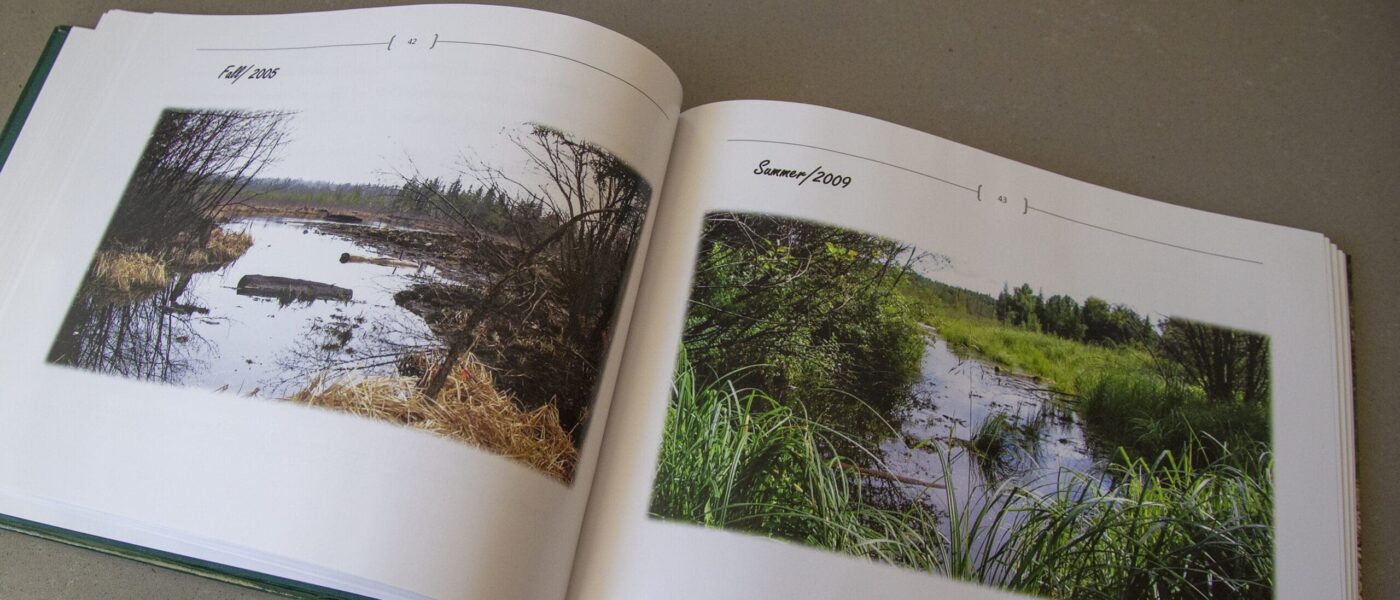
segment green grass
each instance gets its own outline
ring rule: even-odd
[[[836,452],[838,445],[849,447],[857,442],[806,417],[801,410],[777,404],[760,391],[736,388],[726,380],[712,386],[702,386],[684,358],[675,381],[671,408],[668,412],[651,510],[656,516],[716,528],[744,530],[898,564],[932,568],[930,550],[936,546],[936,519],[917,505],[908,511],[884,509],[869,501],[858,477],[853,476],[854,459]]]
[[[1124,456],[1151,460],[1164,449],[1194,452],[1197,464],[1206,464],[1222,457],[1220,450],[1228,446],[1267,445],[1270,440],[1270,419],[1268,406],[1260,403],[1210,401],[1199,388],[1165,380],[1153,373],[1126,370],[1102,374],[1085,388],[1078,408],[1091,432],[1103,445],[1121,447]],[[1207,437],[1217,442],[1212,444],[1195,443],[1199,437]]]
[[[1004,413],[992,413],[980,422],[969,444],[970,448],[978,455],[990,460],[1001,460],[1018,446],[1019,431]]]
[[[1191,464],[1192,451],[1178,457],[1167,451],[1151,462],[1140,459],[1112,467],[1103,478],[1063,470],[1057,489],[1043,496],[1027,493],[1016,507],[1015,530],[1004,549],[1005,569],[996,578],[1007,587],[1039,594],[1084,598],[1271,598],[1273,585],[1272,456],[1261,445],[1227,450],[1234,458],[1201,468]],[[1226,462],[1246,464],[1240,468]]]
[[[1204,466],[1219,457],[1222,446],[1270,442],[1269,408],[1265,403],[1209,402],[1199,387],[1164,379],[1154,367],[1152,355],[1140,347],[1109,347],[1086,344],[936,307],[923,315],[951,347],[1019,374],[1040,378],[1043,386],[1071,395],[1078,402],[1074,405],[1102,448],[1121,447],[1129,458],[1155,459],[1162,450],[1197,452],[1196,466]],[[1197,436],[1211,438],[1219,443],[1191,445]]]
[[[1135,348],[1113,348],[1086,344],[1050,335],[1009,326],[992,320],[949,314],[937,314],[927,320],[955,350],[971,354],[1017,373],[1043,379],[1047,386],[1071,394],[1078,392],[1083,384],[1107,370],[1136,369],[1145,368],[1151,359],[1145,351]]]
[[[809,420],[799,407],[777,405],[760,390],[735,388],[724,376],[710,386],[697,381],[693,368],[682,354],[674,384],[651,507],[656,517],[716,528],[746,531],[984,584],[1045,596],[1083,598],[1266,598],[1272,595],[1272,458],[1262,444],[1222,447],[1214,452],[1227,458],[1204,466],[1191,463],[1197,452],[1162,452],[1153,461],[1125,458],[1100,475],[1061,470],[1058,485],[1036,491],[1005,484],[957,490],[947,450],[933,441],[927,449],[938,453],[943,465],[942,490],[930,488],[927,493],[940,494],[948,510],[941,515],[915,501],[900,509],[878,501],[853,465],[882,468],[877,457],[834,426]],[[1191,444],[1214,444],[1210,439],[1192,438]],[[836,448],[857,448],[843,456]]]

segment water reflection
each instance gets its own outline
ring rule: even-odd
[[[196,319],[208,319],[206,310],[189,290],[190,274],[172,279],[164,288],[142,298],[104,293],[89,283],[84,285],[73,305],[49,355],[50,362],[72,365],[99,372],[116,374],[135,379],[180,383],[192,372],[196,372],[205,367],[210,356],[217,354],[217,348],[207,340],[195,326]]]
[[[436,346],[435,338],[420,318],[395,304],[392,294],[424,280],[440,280],[432,270],[368,264],[341,264],[342,253],[378,257],[384,254],[339,234],[322,231],[314,221],[251,218],[224,224],[228,228],[248,231],[254,245],[234,262],[211,272],[176,273],[164,288],[144,298],[116,297],[101,293],[91,281],[86,281],[73,304],[50,353],[50,362],[136,378],[254,395],[273,396],[289,394],[315,373],[357,371],[369,374],[392,374],[396,357]],[[239,282],[251,275],[319,283],[354,294],[321,295],[260,293],[241,295]]]
[[[900,420],[900,435],[879,444],[886,464],[894,472],[930,482],[950,482],[960,506],[977,510],[981,491],[996,485],[1014,485],[1047,493],[1059,485],[1078,485],[1061,476],[1061,468],[1088,474],[1102,473],[1077,413],[1036,382],[955,354],[931,331],[923,357],[922,378]],[[902,483],[889,486],[888,492],[902,500],[922,502],[944,511],[948,510],[947,493],[941,489]]]

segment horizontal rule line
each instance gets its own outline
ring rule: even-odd
[[[1027,210],[1051,216],[1069,222],[1107,232],[1147,242],[1182,250],[1210,256],[1259,265],[1264,265],[1262,261],[1234,256],[1203,250],[1145,237],[1078,220],[1032,206],[1027,205]]]
[[[872,162],[914,174],[977,194],[977,189],[973,188],[926,173],[884,161],[874,158],[818,146],[792,142],[763,139],[739,138],[731,138],[726,141],[732,142],[755,143],[765,143],[800,147],[819,150]]]
[[[196,51],[216,52],[273,51],[303,50],[333,48],[379,46],[387,46],[389,42],[374,42],[372,43],[354,43],[281,47],[247,48],[195,48]]]
[[[609,76],[627,85],[650,101],[668,121],[672,119],[660,104],[649,94],[629,81],[611,72],[586,62],[567,56],[546,51],[525,47],[494,43],[453,40],[437,40],[436,44],[448,44],[471,45],[511,49],[535,53],[562,59],[584,66]]]

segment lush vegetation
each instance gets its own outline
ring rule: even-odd
[[[1057,294],[1047,299],[1040,293],[1034,292],[1028,284],[1023,284],[1012,291],[1005,287],[995,301],[996,320],[1033,331],[1042,331],[1065,339],[1107,345],[1142,343],[1151,340],[1153,332],[1151,323],[1127,306],[1110,304],[1102,299],[1089,297],[1081,307],[1072,297]]]
[[[1071,394],[1077,393],[1082,385],[1091,384],[1097,374],[1112,369],[1140,369],[1149,366],[1152,357],[1139,347],[1111,348],[1080,343],[1025,329],[1008,327],[991,320],[966,318],[955,313],[942,313],[929,319],[929,324],[935,327],[939,335],[956,348],[1010,370],[1042,379],[1046,386]]]
[[[1269,598],[1272,590],[1272,459],[1265,446],[1216,447],[1214,454],[1226,459],[1201,467],[1190,456],[1163,452],[1154,461],[1132,460],[1113,465],[1100,475],[1061,471],[1061,481],[1045,490],[1006,485],[958,491],[945,454],[943,488],[925,492],[942,496],[949,509],[942,515],[915,501],[896,506],[877,501],[877,490],[856,472],[855,463],[879,464],[877,455],[833,426],[811,418],[800,406],[784,406],[759,390],[740,388],[729,378],[702,385],[688,359],[682,355],[667,418],[651,509],[656,516],[714,527],[742,530],[1018,591],[1070,598]],[[1210,439],[1193,438],[1192,444],[1215,444]]]
[[[1209,461],[1212,453],[1190,442],[1200,432],[1228,445],[1270,442],[1269,411],[1268,343],[1267,337],[1173,318],[1154,326],[1130,308],[1090,297],[1081,306],[1073,299],[1059,294],[1046,300],[1025,284],[994,299],[915,276],[905,284],[902,293],[921,307],[919,317],[954,347],[1009,371],[1031,376],[1075,403],[1078,411],[1114,460],[1121,456],[1112,449],[1122,448],[1128,457],[1152,460],[1163,450],[1203,452],[1197,459]]]
[[[655,487],[651,512],[659,517],[770,536],[1023,592],[1073,598],[1257,598],[1272,594],[1272,466],[1269,448],[1268,338],[1174,318],[1154,323],[1126,306],[1035,293],[1030,286],[1008,287],[997,297],[936,282],[916,272],[917,265],[951,260],[881,238],[799,220],[718,212],[707,217]],[[966,356],[1077,413],[1100,463],[1086,472],[1062,468],[1048,478],[1023,480],[1007,475],[1034,463],[1044,424],[995,411],[965,426],[965,437],[905,438],[900,425],[914,403],[911,393],[931,331]],[[910,450],[937,455],[943,476],[924,481],[887,462],[880,446],[900,439]],[[955,465],[969,462],[983,473],[980,479],[954,475]]]
[[[880,414],[896,409],[917,376],[924,341],[905,300],[896,292],[913,256],[908,246],[858,233],[795,220],[720,213],[706,218],[703,255],[698,265],[685,332],[686,346],[696,364],[705,366],[700,376],[707,381],[732,372],[740,385],[764,390],[779,404],[803,404],[826,420],[848,424],[853,431],[869,431],[880,425],[859,403],[874,402]]]
[[[898,511],[881,509],[864,497],[865,490],[846,467],[851,461],[839,448],[862,447],[838,430],[814,420],[798,407],[786,406],[759,390],[738,388],[730,378],[704,385],[688,361],[683,358],[677,374],[651,510],[660,516],[716,527],[744,530],[903,564],[919,564],[927,550],[935,547],[933,521],[916,506],[908,519]]]

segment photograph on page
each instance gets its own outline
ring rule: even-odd
[[[824,222],[754,212],[712,211],[705,216],[649,507],[652,518],[780,540],[1005,590],[1046,597],[1106,598],[1139,597],[1272,598],[1275,542],[1269,335],[1166,314],[1160,307],[1086,294],[1045,293],[1051,280],[1019,280],[971,266],[952,248],[923,247]]]
[[[259,401],[290,402],[336,410],[431,432],[517,460],[559,480],[570,481],[588,419],[623,277],[652,194],[651,185],[613,152],[567,132],[539,123],[470,125],[483,139],[454,140],[432,147],[443,156],[406,150],[390,159],[375,145],[337,145],[356,124],[331,108],[308,110],[172,108],[161,113],[48,354],[48,362],[119,377],[219,391]]]
[[[0,405],[0,445],[23,460],[0,472],[0,512],[15,518],[222,566],[375,597],[564,597],[641,272],[680,103],[680,84],[657,56],[622,36],[576,19],[521,9],[441,5],[281,15],[197,16],[113,12],[103,23],[127,23],[111,81],[140,83],[92,90],[82,80],[68,90],[98,107],[21,141],[70,160],[27,171],[17,200],[36,206],[30,224],[0,245],[14,250],[15,290],[1,298],[0,335],[16,358],[0,366],[8,391]]]

